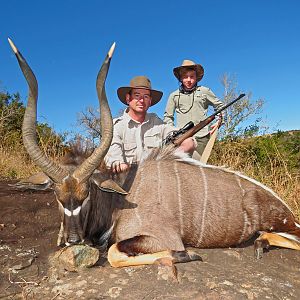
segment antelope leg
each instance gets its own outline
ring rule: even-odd
[[[200,256],[195,253],[187,251],[172,251],[168,250],[146,254],[141,254],[130,256],[124,252],[121,252],[118,248],[118,244],[113,244],[108,251],[108,260],[112,267],[118,267],[134,266],[143,265],[157,264],[162,265],[168,265],[170,266],[175,263],[180,263],[192,261],[197,260],[202,260]]]
[[[107,257],[109,262],[112,267],[123,267],[130,266],[147,265],[154,264],[156,260],[164,258],[167,258],[172,259],[172,255],[170,251],[163,251],[150,254],[143,254],[135,256],[129,256],[125,253],[118,250],[117,244],[113,244],[109,249],[108,251],[108,255]]]
[[[61,222],[60,230],[59,230],[57,242],[57,246],[60,246],[62,244],[62,240],[64,235],[63,232],[64,234],[64,229],[63,222]]]

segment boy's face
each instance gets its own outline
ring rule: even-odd
[[[188,70],[184,72],[183,72],[181,76],[181,81],[184,87],[184,88],[189,89],[193,88],[197,82],[196,70]]]

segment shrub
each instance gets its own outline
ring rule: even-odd
[[[209,163],[216,165],[229,167],[234,170],[239,171],[250,177],[255,179],[274,190],[283,199],[287,202],[297,216],[300,217],[300,171],[299,167],[300,149],[300,131],[293,131],[291,132],[280,132],[273,134],[257,137],[245,139],[240,139],[221,141],[217,142],[211,157]]]

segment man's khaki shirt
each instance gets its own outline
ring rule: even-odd
[[[186,94],[182,93],[178,89],[170,94],[166,107],[164,115],[164,123],[174,126],[174,114],[176,110],[176,127],[180,128],[190,121],[194,122],[195,125],[201,121],[203,121],[207,116],[208,107],[211,105],[214,109],[216,111],[224,105],[209,88],[202,86],[198,86],[194,92],[190,94]],[[206,126],[197,133],[196,132],[195,137],[201,137],[206,136],[209,132],[208,126]]]
[[[137,122],[132,119],[125,110],[124,114],[120,117],[113,119],[114,127],[112,143],[105,158],[106,165],[110,168],[113,164],[120,163],[126,163],[130,164],[139,162],[143,156],[147,154],[150,150],[161,146],[163,139],[171,132],[177,129],[172,126],[163,123],[163,122],[155,113],[147,113],[146,116],[145,121],[142,123]]]

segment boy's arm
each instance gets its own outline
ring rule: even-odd
[[[219,110],[220,109],[224,106],[224,104],[209,88],[205,93],[207,97],[207,99],[212,106],[213,106],[215,111]]]
[[[208,88],[207,94],[207,98],[210,103],[214,108],[214,110],[215,112],[220,109],[224,106],[224,103],[209,89]],[[217,122],[211,125],[210,132],[210,134],[213,134],[216,130],[219,127],[223,124],[223,120],[224,116],[222,111],[217,117]]]

